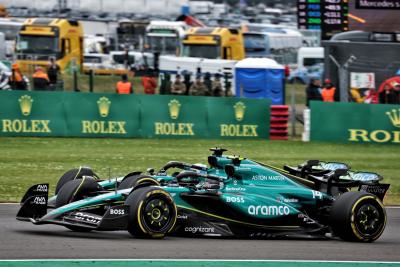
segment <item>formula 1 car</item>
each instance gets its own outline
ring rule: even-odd
[[[120,178],[101,180],[87,167],[72,171],[60,179],[55,196],[48,201],[49,184],[40,184],[32,186],[21,200],[21,207],[17,215],[18,220],[29,221],[35,224],[58,224],[75,231],[88,231],[127,230],[131,235],[141,238],[161,238],[166,235],[259,238],[301,236],[322,238],[329,236],[336,236],[348,241],[371,242],[380,237],[386,225],[386,214],[382,201],[389,187],[389,184],[381,184],[382,177],[374,173],[350,171],[348,164],[311,160],[295,167],[287,166],[281,169],[251,160],[234,156],[224,156],[225,149],[216,148],[208,159],[209,167],[203,165],[178,162],[170,162],[157,172],[151,169],[145,174],[134,172]],[[166,173],[171,169],[180,170],[171,174]],[[358,187],[358,192],[348,189]]]

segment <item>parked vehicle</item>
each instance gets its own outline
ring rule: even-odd
[[[50,58],[55,58],[57,64],[62,71],[73,65],[80,69],[83,61],[83,55],[84,51],[83,42],[83,31],[80,22],[75,20],[44,18],[29,18],[24,24],[18,34],[16,48],[16,52],[17,62],[23,72],[33,72],[35,66],[47,67]]]

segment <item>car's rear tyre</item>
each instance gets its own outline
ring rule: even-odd
[[[386,216],[386,212],[382,203],[376,196],[365,192],[347,192],[337,198],[332,207],[331,214],[331,227],[334,234],[342,239],[347,241],[368,242],[372,242],[379,238],[385,229],[387,217]]]
[[[128,232],[133,236],[139,238],[163,238],[168,233],[173,230],[177,216],[177,208],[170,194],[160,188],[154,187],[142,187],[133,191],[128,197],[124,203],[129,206]]]
[[[59,191],[65,183],[76,179],[80,179],[84,177],[82,176],[88,176],[96,178],[98,178],[98,177],[90,168],[86,167],[81,167],[77,168],[69,170],[62,175],[59,179],[56,185],[55,194],[57,195]]]
[[[59,191],[55,204],[56,209],[63,206],[75,201],[83,199],[90,194],[103,189],[94,179],[88,178],[84,178],[82,179],[77,179],[69,181],[63,185]],[[84,227],[74,226],[64,226],[72,231],[83,232],[88,232],[92,230]]]
[[[154,185],[158,186],[160,185],[153,177],[145,175],[143,175],[137,174],[139,175],[134,175],[125,177],[119,184],[117,189],[119,190],[131,188],[134,188],[140,185],[141,186],[149,186]]]

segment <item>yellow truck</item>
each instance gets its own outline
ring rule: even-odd
[[[39,66],[46,67],[49,63],[50,58],[54,58],[62,71],[75,65],[79,70],[82,66],[84,49],[83,44],[83,29],[81,23],[75,20],[51,18],[32,18],[25,21],[18,34],[16,46],[16,50],[17,62],[23,72],[33,72],[35,66]]]
[[[214,59],[241,60],[245,58],[245,54],[243,36],[241,30],[221,27],[213,28],[204,28],[192,28],[187,31],[183,41],[182,57],[190,57]]]

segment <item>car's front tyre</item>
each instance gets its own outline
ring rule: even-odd
[[[170,194],[160,188],[151,186],[149,187],[144,187],[134,190],[128,197],[124,203],[129,206],[129,210],[128,231],[132,236],[140,238],[163,238],[168,233],[173,230],[177,216],[177,208]]]

